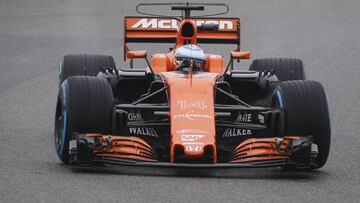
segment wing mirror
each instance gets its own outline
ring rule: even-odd
[[[240,59],[250,59],[251,57],[251,53],[249,52],[232,51],[231,51],[231,57],[227,66],[224,72],[222,73],[225,74],[227,73],[229,69],[232,70],[234,69],[234,60],[238,60],[238,63]]]
[[[147,58],[147,51],[145,50],[141,50],[137,51],[127,50],[126,53],[126,57],[130,59],[130,68],[133,69],[133,59],[140,58],[144,58],[151,72],[154,73],[152,68]]]
[[[147,52],[146,50],[132,51],[131,52],[130,50],[126,52],[127,56],[127,58],[131,59],[138,58],[146,58],[147,56]]]
[[[252,53],[248,52],[232,51],[231,54],[231,58],[232,60],[237,59],[235,60],[244,59],[249,59],[251,58],[251,54]]]

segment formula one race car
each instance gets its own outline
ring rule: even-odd
[[[248,71],[234,70],[234,62],[252,57],[250,53],[240,51],[240,20],[236,18],[214,18],[213,16],[228,13],[229,7],[225,4],[170,3],[164,4],[153,4],[141,3],[136,8],[138,13],[147,16],[124,17],[124,60],[128,59],[132,68],[134,59],[143,58],[148,66],[144,69],[117,69],[112,56],[98,55],[66,55],[60,66],[60,82],[55,121],[55,141],[56,151],[61,161],[67,164],[90,165],[99,163],[135,166],[170,167],[218,168],[235,167],[277,167],[303,169],[315,169],[324,166],[328,157],[330,145],[330,124],[327,100],[323,87],[319,82],[306,80],[302,60],[287,58],[270,58],[254,60]],[[129,50],[128,43],[174,43],[169,52],[152,55],[150,60],[147,59],[147,51]],[[235,50],[230,52],[230,59],[226,66],[223,56],[206,53],[200,48],[200,44],[233,44],[237,46]],[[182,16],[164,16],[144,11],[153,6],[169,6],[172,10],[181,11]],[[197,16],[191,15],[192,11],[202,12],[205,6],[225,11]]]

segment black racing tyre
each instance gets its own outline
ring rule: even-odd
[[[62,162],[67,164],[69,161],[69,142],[73,132],[82,133],[96,133],[109,134],[111,131],[111,122],[113,103],[113,96],[111,86],[106,80],[95,77],[87,76],[73,76],[66,79],[62,84],[59,91],[55,119],[55,145],[57,153]]]
[[[260,71],[260,72],[267,71],[274,71],[275,74],[280,81],[297,80],[304,80],[306,79],[304,70],[303,66],[303,62],[299,59],[287,58],[266,58],[264,59],[257,59],[253,61],[249,69],[249,70]]]
[[[330,148],[330,140],[331,134],[329,113],[328,109],[328,105],[324,89],[319,82],[307,80],[299,80],[297,81],[292,81],[280,82],[275,89],[272,104],[272,106],[280,107],[285,109],[285,135],[306,136],[313,136],[314,143],[318,145],[318,155],[315,161],[316,166],[312,167],[313,169],[320,168],[326,163]]]
[[[79,54],[77,55],[68,55],[64,56],[63,60],[60,64],[60,70],[59,77],[60,85],[67,77],[74,76],[79,76],[83,75],[90,76],[96,76],[101,70],[102,67],[107,68],[114,69],[116,68],[114,60],[111,56],[103,55],[95,55]]]

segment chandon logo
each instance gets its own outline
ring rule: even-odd
[[[179,114],[174,116],[174,118],[186,118],[190,120],[193,120],[197,118],[212,119],[212,116],[205,114],[200,114],[192,113],[195,111],[191,111],[185,114]]]
[[[153,18],[155,19],[147,18],[142,18],[142,19],[135,23],[131,28],[135,29],[140,28],[145,29],[149,28],[156,29],[158,28],[163,29],[178,29],[178,21],[174,19],[159,19]],[[196,27],[197,26],[199,26],[203,24],[218,24],[220,30],[233,30],[234,28],[233,22],[229,20],[217,20],[213,19],[209,20],[203,20],[197,19],[199,20],[195,20]]]

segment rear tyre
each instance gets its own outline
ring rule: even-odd
[[[285,109],[285,135],[293,136],[308,136],[312,135],[314,143],[318,145],[318,155],[315,161],[316,166],[312,167],[314,169],[321,168],[326,163],[330,148],[330,140],[331,134],[329,114],[327,101],[324,89],[320,83],[315,81],[294,81],[280,82],[275,89],[272,104],[273,107],[280,107]]]
[[[79,54],[77,55],[66,55],[60,65],[60,70],[59,77],[60,85],[67,78],[71,76],[79,76],[83,75],[90,76],[95,76],[100,72],[102,68],[107,68],[114,69],[116,68],[114,60],[111,56],[103,55],[95,55]]]
[[[303,66],[303,62],[299,59],[287,58],[266,58],[264,59],[258,59],[254,60],[249,69],[249,70],[260,71],[258,72],[269,71],[274,71],[276,76],[277,76],[278,80],[282,81],[295,80],[304,80],[306,79],[304,70]]]
[[[58,97],[55,119],[55,145],[57,153],[62,162],[66,164],[69,163],[69,142],[73,132],[82,133],[96,133],[109,134],[111,131],[111,118],[113,103],[113,99],[112,90],[109,83],[106,80],[94,77],[86,76],[73,76],[66,79],[61,85]]]

